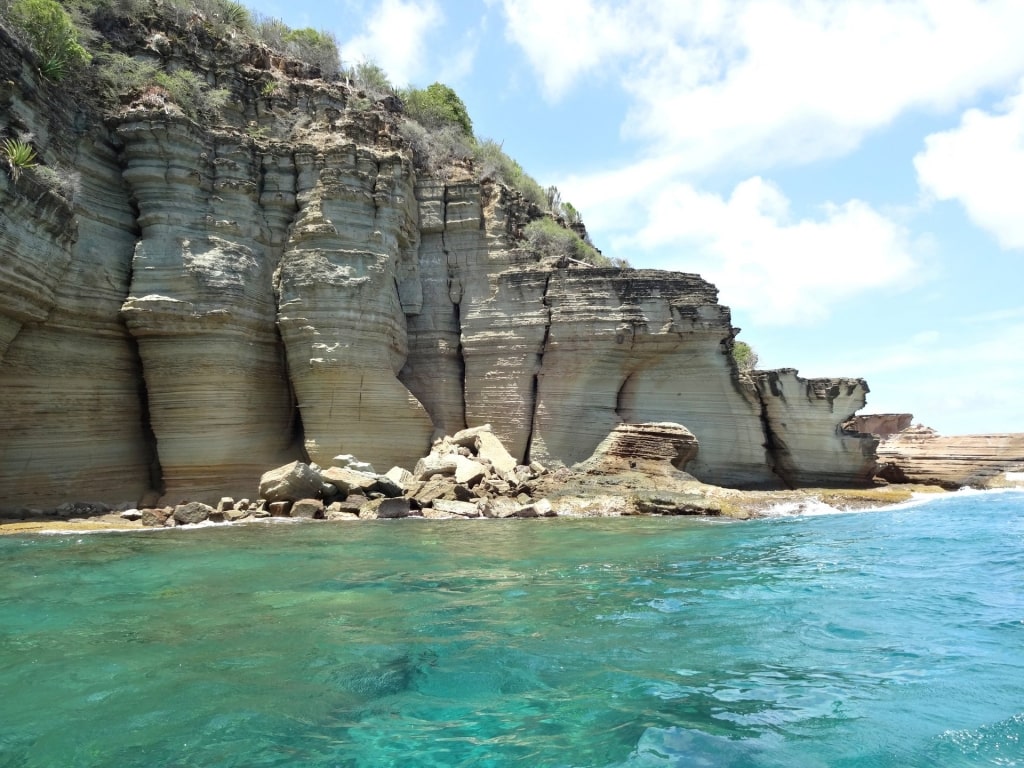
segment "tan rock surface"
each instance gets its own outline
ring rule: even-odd
[[[867,484],[875,472],[875,451],[878,441],[873,435],[843,430],[843,426],[857,410],[864,406],[868,389],[863,379],[802,379],[793,368],[770,371],[755,371],[753,377],[763,408],[775,470],[789,487],[822,487]]]
[[[600,443],[589,458],[574,467],[575,471],[597,473],[609,475],[628,470],[637,470],[650,476],[652,480],[667,473],[674,474],[674,470],[684,471],[689,463],[698,455],[699,447],[696,437],[687,429],[681,425],[669,423],[647,423],[643,424],[620,424]]]
[[[41,188],[27,174],[16,184],[0,173],[0,350],[0,405],[9,419],[0,438],[0,507],[53,506],[74,497],[216,501],[253,492],[263,471],[299,458],[327,466],[332,456],[345,452],[377,466],[413,467],[437,436],[489,423],[505,455],[481,455],[496,471],[479,481],[481,492],[515,492],[527,477],[520,465],[570,466],[587,458],[619,424],[671,422],[686,427],[701,444],[686,470],[702,480],[725,485],[775,487],[788,483],[862,480],[868,461],[864,441],[838,432],[836,420],[858,403],[858,392],[817,397],[833,385],[808,383],[813,396],[791,396],[801,379],[759,388],[735,369],[728,351],[735,331],[714,287],[694,274],[583,268],[545,262],[524,247],[522,228],[541,213],[518,193],[492,181],[477,182],[467,164],[438,179],[417,172],[389,102],[369,104],[343,83],[301,78],[309,69],[249,45],[197,51],[183,34],[161,37],[160,55],[178,66],[195,66],[232,95],[216,119],[190,120],[172,101],[153,93],[104,122],[27,68],[13,45],[0,45],[0,131],[5,136],[29,127],[47,165],[73,167],[81,174],[82,193],[74,200]],[[136,24],[111,42],[132,55],[149,42]]]
[[[137,352],[117,313],[129,285],[134,219],[115,151],[105,142],[102,126],[86,125],[64,131],[61,117],[78,115],[76,95],[55,88],[16,59],[16,49],[5,36],[0,41],[0,133],[10,137],[30,126],[39,164],[56,174],[58,183],[27,170],[15,185],[4,170],[0,172],[0,371],[0,408],[4,421],[0,434],[0,509],[24,505],[52,507],[71,498],[104,498],[111,501],[139,500],[160,476],[151,476],[154,456],[146,422]]]
[[[963,486],[986,487],[1002,487],[1019,484],[1013,473],[1024,473],[1024,433],[944,436],[927,427],[915,425],[882,441],[878,448],[878,459],[883,468],[883,476],[892,481],[929,484],[952,488]]]
[[[417,215],[409,160],[397,152],[341,140],[319,151],[297,154],[299,211],[281,262],[278,283],[280,302],[278,320],[287,353],[288,367],[302,417],[306,451],[312,461],[325,464],[337,453],[350,453],[374,465],[410,465],[424,452],[434,432],[433,421],[416,397],[396,377],[405,365],[408,349],[405,307],[398,289],[399,277],[407,284],[412,278],[407,272],[415,266],[418,243]],[[407,309],[416,311],[415,301]]]
[[[126,118],[118,127],[125,165],[124,177],[138,205],[141,234],[134,252],[131,287],[121,314],[139,346],[149,403],[150,421],[157,440],[163,482],[168,499],[184,495],[214,501],[223,493],[243,494],[252,488],[264,470],[297,455],[292,442],[294,411],[276,329],[273,272],[276,265],[274,240],[260,207],[258,180],[261,169],[259,160],[236,136],[218,137],[201,131],[185,119],[152,119],[142,115]]]
[[[867,414],[854,416],[844,427],[853,431],[874,434],[883,440],[911,426],[913,419],[913,414],[907,413],[900,413],[896,414]]]

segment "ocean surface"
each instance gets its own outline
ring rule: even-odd
[[[0,548],[0,767],[138,766],[377,766],[844,767],[1024,766],[1024,492],[958,493],[890,510],[734,522],[679,518],[272,524],[151,532],[1,537]]]

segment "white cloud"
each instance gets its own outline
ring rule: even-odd
[[[854,364],[871,386],[866,412],[890,412],[913,411],[916,421],[930,426],[947,435],[990,432],[1024,432],[1024,410],[1021,406],[1020,392],[1024,386],[1024,324],[995,324],[982,340],[975,337],[919,339],[888,345],[877,345],[863,351],[861,358],[851,362],[845,353],[845,362]]]
[[[624,35],[623,16],[613,8],[596,3],[591,0],[505,0],[504,7],[508,24],[506,35],[523,49],[539,77],[544,94],[551,100],[559,99],[578,77],[598,66],[606,55],[620,50],[627,42]]]
[[[400,86],[415,82],[424,71],[426,51],[424,37],[443,21],[443,16],[436,0],[383,0],[374,15],[368,19],[363,33],[349,40],[341,46],[342,58],[347,61],[372,61],[384,69],[393,83]]]
[[[960,202],[973,222],[994,235],[1003,248],[1024,249],[1024,79],[1017,94],[1008,99],[994,112],[971,109],[964,113],[958,127],[949,131],[932,134],[925,139],[925,150],[913,158],[922,190],[940,200],[956,200]]]
[[[579,79],[595,72],[616,78],[633,102],[622,130],[675,154],[682,168],[692,172],[729,167],[763,170],[777,164],[803,163],[848,152],[870,131],[884,126],[911,108],[949,109],[988,86],[1006,85],[1024,73],[1024,46],[1020,45],[1019,30],[1024,28],[1024,4],[1017,0],[944,0],[862,0],[836,3],[829,0],[729,0],[683,3],[672,0],[632,0],[612,3],[601,0],[571,0],[555,3],[538,0],[504,0],[508,37],[522,48],[549,98],[558,99]]]
[[[902,227],[860,200],[822,206],[820,217],[795,219],[790,213],[788,200],[776,186],[757,176],[739,183],[727,198],[698,190],[685,182],[667,185],[648,203],[646,224],[635,234],[617,240],[615,254],[642,255],[647,265],[668,269],[699,272],[720,287],[722,303],[745,310],[759,324],[783,325],[820,320],[828,315],[832,304],[862,292],[909,280],[914,267],[908,235]]]

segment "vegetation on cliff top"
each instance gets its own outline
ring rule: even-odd
[[[193,120],[214,121],[230,98],[229,91],[211,85],[209,73],[196,71],[158,52],[160,38],[180,32],[195,45],[206,43],[217,48],[259,43],[305,66],[307,76],[342,82],[350,89],[349,104],[354,109],[368,109],[386,98],[402,112],[400,130],[421,169],[438,176],[469,172],[479,181],[496,180],[518,191],[532,207],[534,221],[523,232],[525,242],[542,254],[603,266],[628,266],[628,262],[605,258],[589,240],[578,209],[561,199],[556,187],[543,188],[495,141],[474,136],[472,120],[464,103],[451,87],[437,81],[425,88],[393,86],[382,68],[368,61],[343,68],[333,33],[312,28],[292,29],[278,19],[259,16],[232,0],[0,0],[0,20],[37,55],[40,74],[54,82],[64,81],[97,99],[102,110],[113,111],[130,102],[144,108],[163,109],[172,104]],[[28,138],[10,138],[19,145],[4,146],[4,159],[13,178],[24,167],[24,151],[34,152]],[[116,45],[113,37],[132,28],[143,30],[147,51]],[[277,80],[264,83],[261,96],[272,97],[278,86]]]
[[[755,350],[747,343],[743,341],[734,341],[732,349],[732,355],[735,362],[740,373],[744,374],[748,374],[754,370],[758,364],[759,358]]]

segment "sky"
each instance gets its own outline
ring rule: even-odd
[[[759,368],[795,368],[805,377],[862,376],[871,387],[864,413],[914,413],[914,420],[947,435],[1024,431],[1024,19],[1024,0],[415,0],[259,0],[246,6],[291,25],[334,32],[344,65],[366,60],[382,66],[396,86],[444,83],[456,90],[468,108],[477,137],[495,140],[544,186],[554,185],[581,212],[594,242],[607,256],[627,258],[634,267],[697,272],[715,284],[744,340],[759,353]]]

